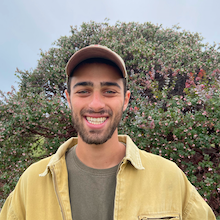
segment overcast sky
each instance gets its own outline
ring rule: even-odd
[[[182,29],[193,32],[199,32],[205,38],[204,42],[208,42],[213,45],[213,42],[220,43],[220,17],[219,12],[220,4],[220,0],[110,0],[43,0],[0,0],[0,77],[0,90],[6,92],[11,90],[11,84],[17,88],[15,73],[16,69],[25,70],[35,69],[41,48],[44,52],[53,46],[51,44],[61,36],[69,35],[70,31],[70,26],[79,26],[84,22],[94,21],[103,23],[105,18],[110,18],[109,23],[113,25],[116,21],[129,22],[135,21],[141,23],[150,21],[155,24],[162,24],[164,28],[179,24]]]

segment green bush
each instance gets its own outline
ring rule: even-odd
[[[4,186],[2,191],[5,198],[14,187],[19,177],[28,165],[41,158],[54,153],[61,143],[76,133],[71,124],[71,117],[66,102],[64,93],[66,86],[66,78],[64,70],[66,64],[71,55],[79,49],[91,44],[100,44],[108,47],[120,54],[125,61],[129,77],[129,88],[132,92],[131,101],[127,111],[123,116],[119,131],[130,135],[139,148],[160,155],[176,162],[185,173],[214,211],[216,215],[220,216],[220,167],[219,163],[220,117],[220,54],[217,45],[202,44],[203,38],[198,34],[179,30],[177,26],[164,30],[162,26],[154,25],[148,22],[143,24],[135,23],[123,23],[119,22],[111,27],[108,22],[102,23],[91,22],[82,24],[80,28],[71,27],[71,35],[62,37],[55,42],[55,46],[48,51],[41,53],[41,57],[36,68],[32,71],[25,71],[17,70],[17,75],[20,79],[19,92],[13,91],[3,94],[0,105],[1,115],[0,158],[2,162],[0,166],[1,181]]]

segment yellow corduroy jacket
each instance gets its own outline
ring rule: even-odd
[[[118,170],[117,177],[117,182],[115,194],[114,215],[115,220],[162,219],[201,220],[212,220],[216,219],[211,209],[187,179],[183,172],[174,163],[159,156],[154,155],[138,149],[128,136],[119,136],[119,141],[126,143],[126,155],[123,159]],[[72,220],[71,209],[69,197],[68,178],[65,157],[65,152],[77,143],[77,138],[71,138],[62,145],[55,154],[32,165],[23,173],[16,187],[7,199],[0,214],[0,220],[59,220]]]

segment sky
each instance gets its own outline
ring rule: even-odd
[[[19,79],[15,76],[16,68],[23,71],[27,70],[29,71],[35,68],[40,57],[40,49],[46,51],[53,46],[52,43],[62,36],[70,36],[70,26],[75,26],[79,27],[84,22],[88,22],[92,21],[99,22],[104,22],[105,18],[109,18],[109,24],[114,25],[117,21],[126,22],[140,22],[138,23],[150,22],[154,24],[162,24],[163,28],[170,28],[174,25],[178,24],[182,30],[199,33],[205,38],[203,42],[213,44],[213,42],[220,43],[220,20],[219,16],[220,0],[110,0],[54,0],[0,0],[0,90],[4,92],[10,91],[12,84],[18,91],[18,83]]]

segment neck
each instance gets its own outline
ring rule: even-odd
[[[78,136],[78,144],[76,150],[77,157],[86,165],[92,168],[101,169],[105,169],[110,168],[119,164],[125,155],[126,148],[125,148],[124,144],[120,143],[118,140],[118,134],[117,129],[112,136],[108,141],[103,144],[97,145],[93,144],[91,145],[84,142],[80,136]]]

